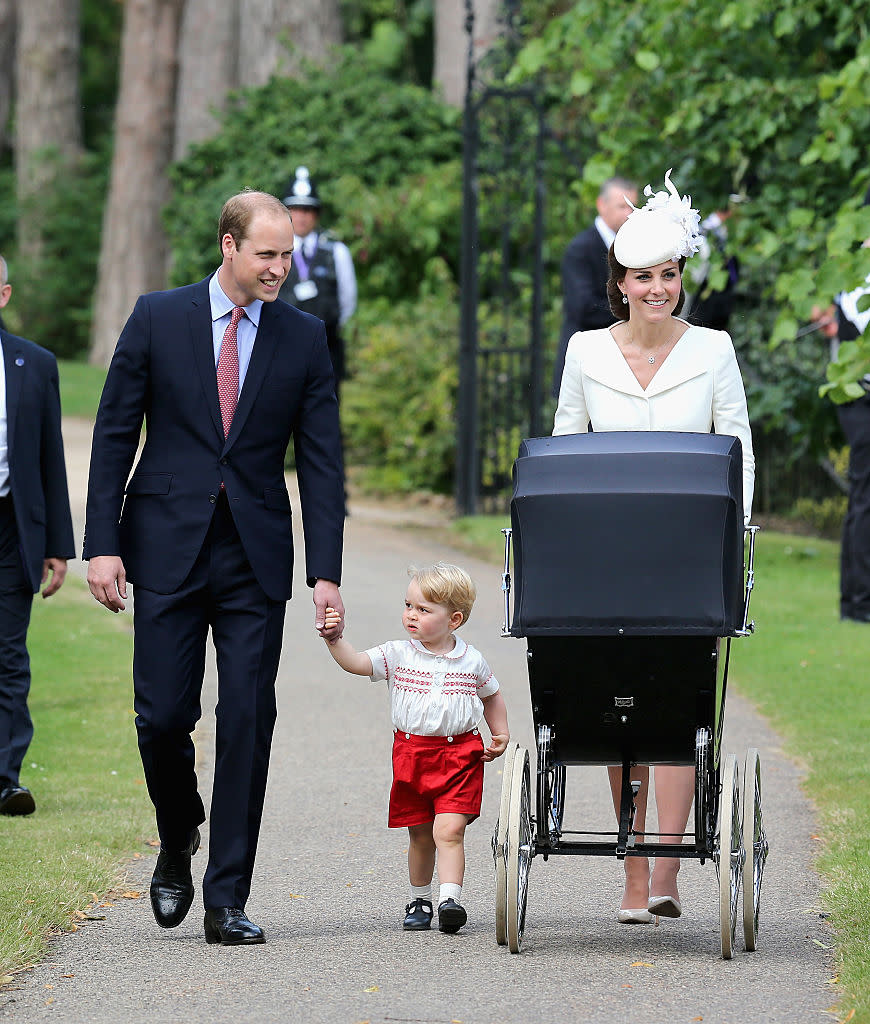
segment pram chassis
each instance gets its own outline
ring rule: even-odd
[[[550,856],[679,857],[715,862],[718,880],[721,951],[726,960],[733,956],[738,917],[742,916],[744,947],[748,951],[756,949],[761,885],[768,848],[761,806],[761,771],[758,750],[748,749],[741,772],[735,755],[721,756],[724,703],[731,638],[751,635],[755,627],[748,614],[754,584],[756,526],[747,526],[742,620],[725,637],[695,636],[529,636],[527,657],[536,746],[535,778],[527,749],[512,742],[504,757],[499,817],[491,840],[496,872],[496,940],[514,952],[522,950],[531,863],[540,854],[545,862]],[[587,724],[585,707],[573,713],[570,699],[561,700],[555,674],[580,650],[587,673],[632,678],[666,672],[678,706],[675,729],[661,742],[647,740],[646,722],[637,722],[651,711],[638,706],[632,686],[613,698],[612,708]],[[693,830],[682,844],[640,841],[634,829],[635,800],[640,784],[630,776],[634,764],[690,764],[693,747],[695,772]],[[564,825],[567,766],[618,763],[623,769],[618,827],[615,832],[569,831]],[[505,551],[502,584],[505,613],[503,637],[517,636],[511,629],[511,529],[504,529]]]

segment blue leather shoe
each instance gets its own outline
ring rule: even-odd
[[[403,922],[403,930],[429,930],[433,916],[433,905],[431,901],[423,898],[419,898],[414,900],[406,906],[406,915]]]
[[[438,906],[439,931],[450,934],[456,933],[467,921],[467,914],[464,908],[450,897]]]

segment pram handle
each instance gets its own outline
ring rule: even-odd
[[[504,596],[504,608],[505,618],[501,633],[501,637],[511,637],[510,626],[510,597],[511,587],[510,564],[511,546],[512,528],[502,528],[502,532],[505,538],[504,568],[502,576],[502,589]]]
[[[737,636],[748,636],[755,632],[755,621],[749,621],[749,606],[755,578],[754,570],[755,548],[755,537],[760,528],[759,526],[748,525],[744,527],[744,532],[749,534],[749,550],[746,569],[746,576],[743,619],[741,628],[735,631]]]

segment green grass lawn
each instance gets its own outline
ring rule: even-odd
[[[835,933],[839,968],[842,1020],[870,1022],[870,949],[867,920],[870,909],[870,743],[870,625],[839,621],[839,545],[829,541],[762,531],[757,537],[756,584],[750,611],[758,626],[755,637],[741,643],[739,663],[729,682],[756,705],[783,738],[786,751],[807,768],[806,790],[819,809],[822,844],[817,866],[823,877],[824,897]],[[453,527],[457,544],[501,566],[503,559],[502,527],[509,525],[507,516],[479,516],[457,520]],[[762,944],[764,928],[762,897]]]
[[[90,365],[81,361],[59,360],[58,364],[60,381],[62,410],[64,415],[91,418],[95,416],[106,375],[106,368]]]
[[[95,604],[82,581],[71,574],[60,591],[49,600],[35,599],[29,639],[33,678],[30,706],[36,732],[22,771],[22,783],[33,790],[38,809],[29,817],[0,817],[0,983],[14,970],[41,958],[50,932],[69,929],[89,903],[115,890],[122,879],[122,864],[141,851],[156,832],[143,780],[133,725],[131,669],[132,634],[123,626],[130,622],[107,614]]]

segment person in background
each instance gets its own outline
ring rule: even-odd
[[[870,374],[859,382],[866,393],[853,401],[837,405],[836,412],[849,448],[849,493],[841,540],[840,585],[840,615],[842,619],[870,624]],[[814,308],[810,317],[831,341],[831,356],[835,359],[840,342],[853,340],[866,333],[870,322],[870,307],[861,309],[861,300],[870,294],[870,274],[864,284],[849,292],[841,292],[827,309]],[[864,198],[864,205],[870,205],[870,188]],[[870,249],[870,239],[866,239],[863,246]]]
[[[728,251],[728,223],[739,204],[745,201],[744,196],[735,193],[728,196],[728,203],[701,221],[701,248],[688,273],[690,292],[687,296],[683,315],[690,323],[715,330],[727,330],[736,295],[736,288],[739,277],[739,264],[737,258]],[[727,276],[725,287],[720,290],[710,291],[706,290],[711,264],[711,257],[714,250],[721,256]]]
[[[282,201],[290,211],[296,243],[291,269],[280,291],[280,297],[290,304],[321,319],[326,327],[327,341],[336,379],[336,394],[339,398],[340,382],[347,376],[346,343],[341,331],[357,307],[357,285],[352,257],[347,246],[328,232],[320,229],[321,200],[306,167],[300,166]]]
[[[602,182],[596,202],[597,214],[593,224],[573,238],[566,248],[562,262],[563,320],[554,368],[553,395],[558,398],[568,341],[574,333],[608,327],[613,321],[607,297],[608,264],[607,255],[616,233],[631,212],[632,207],[624,201],[627,197],[633,205],[637,202],[638,192],[636,184],[623,176],[614,176]]]
[[[41,588],[44,599],[56,593],[64,582],[68,559],[76,557],[62,437],[58,370],[55,355],[31,342],[0,329],[0,472],[0,815],[29,815],[35,810],[34,796],[19,780],[23,761],[34,732],[27,702],[31,681],[30,663],[26,643],[34,594]],[[0,255],[0,309],[6,306],[12,294],[5,260]]]

